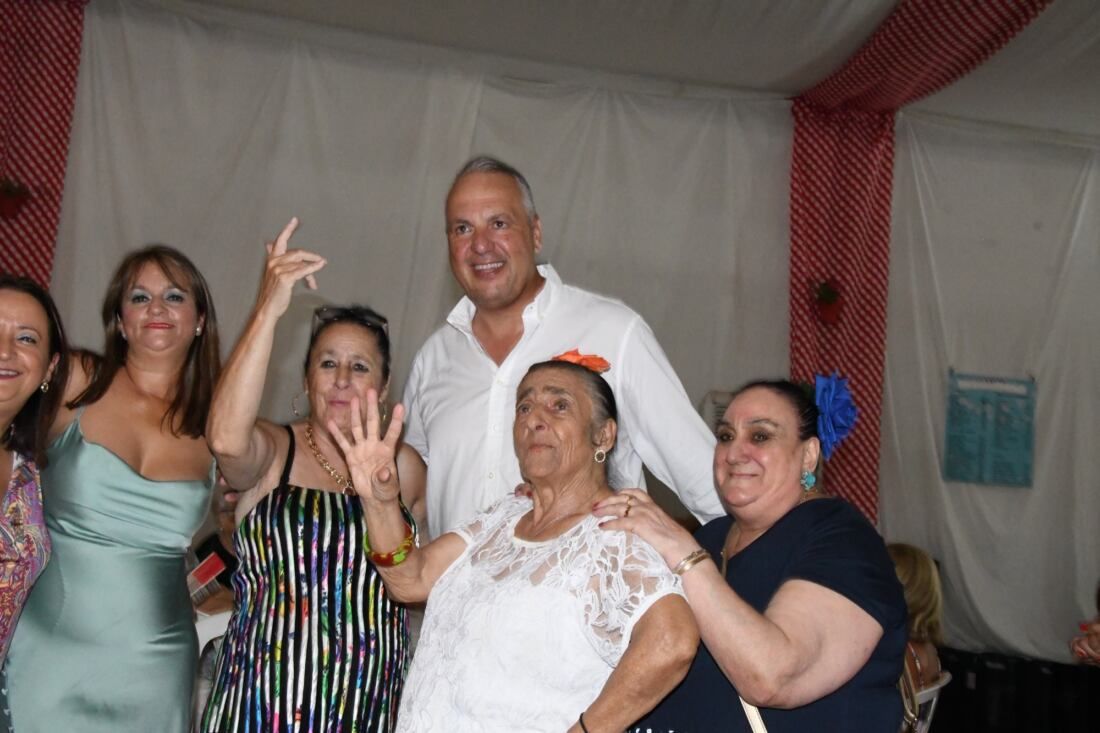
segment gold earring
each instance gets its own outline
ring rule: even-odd
[[[386,404],[380,400],[379,405],[380,417],[381,423],[386,423],[388,413],[387,412]]]
[[[41,383],[39,388],[42,393],[48,393],[50,386],[48,378]]]
[[[304,394],[308,394],[307,390],[303,390],[303,391],[295,395],[292,399],[291,407],[293,414],[301,419],[302,415],[299,410],[297,403],[299,397]]]

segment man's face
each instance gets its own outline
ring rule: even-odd
[[[519,186],[510,175],[499,173],[470,173],[459,179],[450,192],[445,206],[450,263],[454,276],[479,311],[503,310],[512,306],[529,294],[533,296],[539,281],[534,257],[541,249],[541,228],[537,216],[532,222],[528,219]]]

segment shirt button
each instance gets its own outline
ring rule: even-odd
[[[489,472],[488,474],[488,478],[491,479],[495,478],[494,477],[494,473],[493,472]]]

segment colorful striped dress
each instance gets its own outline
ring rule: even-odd
[[[208,733],[285,732],[306,733],[386,732],[393,730],[407,666],[408,630],[406,609],[391,599],[364,549],[365,524],[359,499],[334,492],[288,484],[296,445],[290,428],[290,448],[278,487],[252,509],[236,530],[235,545],[240,564],[233,580],[237,608],[231,619],[217,665],[213,688],[203,716],[201,730]]]

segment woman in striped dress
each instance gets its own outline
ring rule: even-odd
[[[201,727],[202,731],[392,731],[407,666],[408,629],[405,609],[390,598],[367,554],[363,508],[352,487],[344,459],[327,427],[330,421],[347,430],[353,397],[361,403],[372,388],[385,400],[389,374],[389,341],[385,319],[367,307],[323,307],[316,310],[305,362],[305,388],[310,414],[285,427],[257,418],[277,322],[287,309],[297,280],[315,288],[313,277],[326,263],[318,254],[286,248],[298,221],[293,220],[269,249],[266,268],[253,314],[218,383],[208,424],[210,446],[229,485],[243,490],[236,508],[235,547],[241,564],[233,580],[237,609],[229,624]],[[398,470],[411,487],[404,497],[406,506],[420,509],[424,467],[414,450],[403,446]]]

